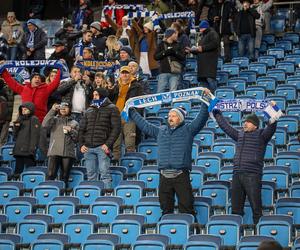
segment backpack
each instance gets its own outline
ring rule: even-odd
[[[8,104],[6,98],[2,96],[0,96],[0,122],[2,122],[6,120],[6,117],[8,113]]]

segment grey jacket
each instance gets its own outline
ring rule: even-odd
[[[70,117],[63,117],[55,114],[57,112],[51,109],[46,116],[43,121],[42,126],[50,131],[50,141],[48,153],[48,156],[60,156],[65,157],[76,158],[75,152],[77,139],[78,136],[79,124],[74,120]],[[65,135],[63,131],[63,126],[71,126],[72,130]]]

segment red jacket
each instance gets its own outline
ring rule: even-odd
[[[23,103],[26,102],[30,102],[34,103],[35,107],[35,114],[38,118],[41,124],[47,112],[47,106],[48,98],[52,93],[58,86],[60,82],[60,71],[59,69],[54,80],[50,83],[49,84],[43,83],[37,87],[32,87],[30,83],[25,83],[27,84],[23,85],[19,83],[11,76],[7,70],[3,70],[2,76],[4,80],[11,90],[20,95]]]
[[[121,26],[122,24],[122,19],[125,15],[125,10],[123,9],[117,9],[111,10],[113,9],[109,9],[104,12],[105,15],[109,15],[117,24],[117,25]],[[109,27],[109,23],[105,21],[101,21],[101,26],[107,28]],[[113,12],[114,10],[114,17],[112,17]]]

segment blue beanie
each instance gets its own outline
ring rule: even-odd
[[[34,25],[34,26],[38,27],[38,21],[35,19],[30,19],[27,21],[27,25],[30,24]]]
[[[209,24],[207,20],[202,20],[199,25],[200,30],[201,29],[204,29],[209,28]]]
[[[164,36],[165,38],[169,38],[170,37],[176,32],[175,29],[169,28],[165,31]]]

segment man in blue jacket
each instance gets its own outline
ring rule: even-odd
[[[254,114],[247,115],[244,122],[242,130],[238,130],[232,127],[225,118],[224,118],[219,110],[215,109],[213,112],[215,118],[221,129],[231,138],[236,142],[236,152],[233,161],[234,165],[232,185],[231,204],[232,202],[232,213],[235,214],[244,215],[244,204],[247,195],[253,214],[253,221],[256,225],[262,215],[262,210],[261,191],[262,185],[261,181],[264,163],[264,157],[267,145],[275,132],[277,123],[270,123],[263,129],[259,129],[259,118]]]
[[[194,199],[189,175],[192,167],[192,146],[194,137],[205,125],[208,118],[208,112],[206,104],[202,104],[200,112],[194,120],[189,124],[184,122],[186,112],[180,108],[175,108],[171,109],[168,115],[168,124],[160,127],[154,125],[148,122],[137,112],[132,107],[129,112],[130,119],[134,121],[141,131],[148,135],[157,139],[158,149],[158,168],[160,172],[159,194],[159,198],[162,214],[174,213],[174,205],[175,199],[174,195],[176,194],[178,198],[179,212],[184,213],[194,214],[193,203]],[[207,88],[205,91],[206,94],[211,93]]]

